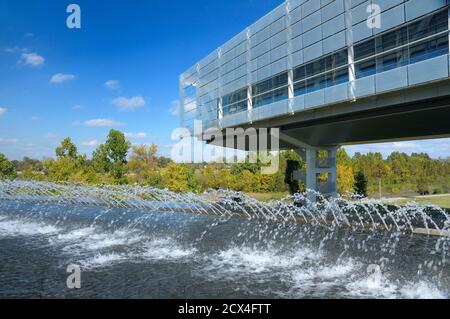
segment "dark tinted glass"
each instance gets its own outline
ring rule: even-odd
[[[354,46],[354,57],[355,61],[368,57],[375,55],[375,39],[372,39],[359,44],[358,44]]]

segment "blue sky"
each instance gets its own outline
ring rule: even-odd
[[[112,127],[124,131],[133,143],[158,143],[162,154],[170,155],[170,134],[179,122],[173,111],[174,104],[178,97],[178,76],[196,62],[279,4],[282,0],[234,0],[150,1],[138,0],[128,1],[84,0],[70,1],[38,0],[1,0],[0,5],[0,151],[15,160],[26,156],[40,159],[46,156],[53,156],[56,145],[66,136],[71,136],[81,152],[89,154],[100,143],[104,142],[107,133]],[[434,157],[446,157],[450,155],[450,140],[395,143],[348,147],[349,153],[373,151],[379,151],[386,155],[395,150],[407,152],[427,152]],[[81,6],[82,30],[71,30],[66,27],[66,6],[71,3],[77,3]]]

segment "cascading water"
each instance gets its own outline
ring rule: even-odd
[[[20,181],[0,181],[0,297],[104,297],[183,298],[249,297],[256,298],[278,297],[283,298],[446,298],[450,296],[449,263],[447,255],[449,245],[450,218],[447,212],[437,207],[425,207],[414,204],[403,206],[388,206],[374,200],[352,199],[326,199],[317,194],[318,201],[311,203],[309,194],[299,194],[277,201],[262,203],[236,192],[224,191],[210,191],[200,195],[183,195],[142,186],[109,186],[91,187]],[[75,292],[66,288],[66,267],[71,264],[79,264],[83,272],[83,288]]]

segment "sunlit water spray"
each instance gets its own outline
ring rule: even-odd
[[[0,255],[3,261],[0,270],[0,296],[59,297],[120,297],[207,298],[212,297],[355,298],[449,298],[450,292],[448,251],[450,223],[448,213],[437,207],[425,207],[414,204],[403,206],[390,206],[371,200],[324,199],[317,193],[318,201],[311,203],[309,194],[300,194],[277,201],[262,203],[238,193],[227,191],[211,191],[201,195],[183,195],[147,187],[110,186],[90,187],[19,181],[0,182]],[[69,291],[65,286],[66,266],[76,263],[82,267],[84,287],[78,291]],[[375,264],[381,272],[374,274],[369,271]]]

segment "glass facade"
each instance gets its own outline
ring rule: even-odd
[[[293,72],[294,86],[294,95],[297,96],[312,92],[343,83],[348,82],[349,80],[348,65],[348,52],[346,48],[337,52],[307,64],[305,64],[295,68]]]
[[[240,90],[232,93],[223,97],[222,100],[222,107],[224,115],[227,114],[231,114],[247,110],[248,106],[247,95],[247,88],[244,88]]]
[[[284,72],[280,74],[260,82],[252,86],[252,103],[254,108],[273,103],[288,98],[288,72]]]
[[[354,48],[355,70],[357,79],[383,72],[407,65],[419,62],[449,53],[448,22],[448,12],[445,10],[401,27],[361,42],[355,44]]]
[[[184,122],[193,117],[207,122],[206,126],[231,126],[265,118],[346,101],[352,101],[359,98],[426,82],[449,77],[450,58],[444,59],[449,53],[449,6],[447,0],[382,0],[381,8],[382,29],[370,29],[367,24],[367,0],[329,0],[325,1],[311,0],[288,0],[237,35],[180,76],[180,91],[189,86],[195,87],[195,103],[181,93],[182,104],[185,111]],[[433,74],[423,74],[430,62]],[[442,71],[436,64],[442,63]]]

